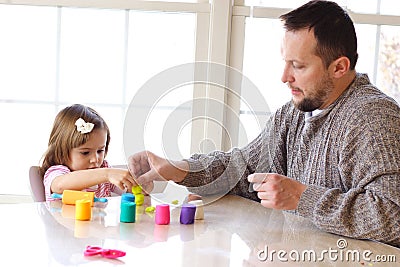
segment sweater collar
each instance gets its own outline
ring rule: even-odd
[[[355,77],[346,90],[330,105],[326,108],[322,110],[317,109],[311,112],[304,112],[305,119],[307,123],[314,121],[319,118],[323,117],[330,113],[330,111],[342,102],[343,100],[348,98],[354,90],[364,84],[366,84],[370,83],[369,79],[367,74],[360,73],[356,73]]]

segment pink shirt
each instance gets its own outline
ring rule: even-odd
[[[72,172],[67,166],[61,165],[54,165],[49,168],[45,173],[43,183],[44,183],[45,191],[46,201],[50,201],[54,199],[51,196],[52,192],[51,191],[51,184],[56,177]],[[119,194],[121,194],[121,190],[115,185],[111,183],[107,182],[106,183],[102,183],[83,190],[81,191],[95,192],[95,197],[110,197],[112,192]],[[110,167],[107,161],[103,161],[101,168],[110,168]]]

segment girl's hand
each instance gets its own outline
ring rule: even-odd
[[[115,185],[121,189],[122,190],[126,190],[130,192],[131,192],[132,187],[137,185],[130,172],[126,169],[107,168],[107,177],[109,182]]]

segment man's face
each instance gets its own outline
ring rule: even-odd
[[[316,44],[316,40],[312,31],[306,29],[297,31],[286,31],[283,40],[281,48],[282,56],[285,62],[285,66],[281,80],[288,85],[291,90],[293,103],[299,110],[306,111],[312,111],[316,109],[321,109],[325,108],[334,101],[333,97],[334,85],[331,77],[322,60],[315,52]]]

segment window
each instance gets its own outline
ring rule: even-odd
[[[0,69],[2,73],[0,97],[0,122],[3,126],[0,135],[0,144],[3,151],[0,155],[1,167],[0,194],[14,194],[29,195],[28,174],[29,166],[38,164],[47,147],[47,142],[56,113],[66,106],[75,103],[81,103],[92,107],[102,115],[110,127],[111,135],[110,149],[106,159],[112,164],[124,164],[123,133],[125,113],[132,98],[146,80],[167,68],[181,64],[194,61],[195,48],[196,12],[154,12],[117,9],[110,9],[8,5],[0,5],[0,33],[4,39],[0,44]],[[189,85],[178,89],[160,100],[159,104],[153,108],[145,138],[153,141],[148,143],[148,149],[160,154],[159,136],[162,132],[163,122],[174,109],[177,103],[177,95],[191,98],[193,91]],[[190,143],[190,129],[186,129],[179,138],[184,155],[189,155]],[[191,113],[187,108],[180,112]]]
[[[27,0],[23,6],[0,0],[0,33],[2,37],[0,44],[0,115],[0,122],[3,126],[0,135],[0,159],[1,165],[0,194],[14,194],[29,195],[28,176],[29,166],[38,164],[47,147],[47,142],[55,115],[61,109],[69,104],[80,103],[91,106],[101,114],[110,126],[112,140],[107,158],[111,164],[125,164],[123,133],[126,113],[131,101],[149,80],[161,72],[181,64],[205,61],[227,64],[240,71],[253,83],[261,94],[257,106],[251,106],[246,100],[251,98],[250,92],[243,87],[238,98],[209,91],[203,95],[194,84],[184,84],[158,97],[156,103],[142,107],[151,111],[146,119],[146,127],[140,127],[146,148],[163,156],[170,141],[178,146],[178,154],[187,157],[194,151],[195,144],[210,133],[212,138],[220,139],[221,143],[236,146],[244,145],[259,134],[268,115],[290,99],[290,92],[281,81],[282,60],[280,54],[281,26],[277,16],[308,1],[306,0],[289,0],[285,1],[257,0],[234,1],[234,6],[230,8],[231,0],[207,0],[149,1],[145,0],[119,1],[73,1],[74,6],[67,1],[55,1]],[[348,9],[356,24],[360,56],[356,71],[368,73],[373,83],[400,102],[399,81],[400,11],[398,0],[378,0],[370,1],[342,0],[337,2]],[[216,97],[229,112],[231,117],[214,124],[218,127],[230,129],[227,135],[208,129],[206,125],[188,120],[176,132],[176,137],[164,139],[163,133],[167,121],[190,118],[202,108],[191,106],[194,96],[210,97],[210,93]],[[143,148],[134,144],[131,150],[136,151]],[[223,112],[217,111],[217,117],[222,118]],[[232,118],[239,114],[239,120]]]
[[[242,111],[240,116],[241,121],[247,124],[251,123],[256,125],[259,118],[260,123],[258,127],[248,125],[245,129],[251,129],[251,131],[247,130],[247,134],[250,140],[256,137],[260,132],[268,116],[279,107],[285,103],[290,99],[290,92],[285,85],[281,81],[281,71],[283,68],[283,64],[280,53],[280,44],[282,35],[280,23],[277,19],[246,18],[246,33],[243,66],[243,72],[250,80],[254,82],[260,92],[265,99],[267,106],[254,111],[262,117],[258,118],[245,112],[247,110],[242,106]],[[245,145],[243,142],[241,145]]]
[[[381,17],[375,14],[399,15],[400,4],[394,1],[337,1],[340,5],[345,6],[352,12],[360,12],[360,15],[355,15],[353,19],[357,33],[359,58],[356,68],[358,72],[367,73],[372,82],[377,85],[380,89],[400,102],[400,89],[398,83],[400,76],[400,57],[398,53],[400,46],[400,25],[398,17]],[[309,1],[287,1],[281,2],[265,0],[261,1],[254,1],[246,1],[246,4],[254,5],[253,15],[258,13],[258,17],[251,17],[249,13],[246,19],[246,29],[243,62],[243,73],[253,81],[265,98],[267,105],[267,109],[255,111],[259,114],[267,114],[274,111],[283,104],[291,99],[290,92],[280,80],[281,76],[282,64],[280,55],[281,25],[275,10],[268,8],[293,8]],[[242,105],[240,119],[250,124],[255,122],[257,118],[248,115],[247,108]],[[259,133],[259,129],[253,125],[247,133],[254,137]],[[372,21],[382,21],[381,23],[393,23],[393,25],[383,25],[373,24]],[[282,9],[281,14],[288,10]],[[238,145],[245,145],[245,142]],[[244,132],[239,134],[243,136]],[[258,8],[255,6],[263,6]]]

